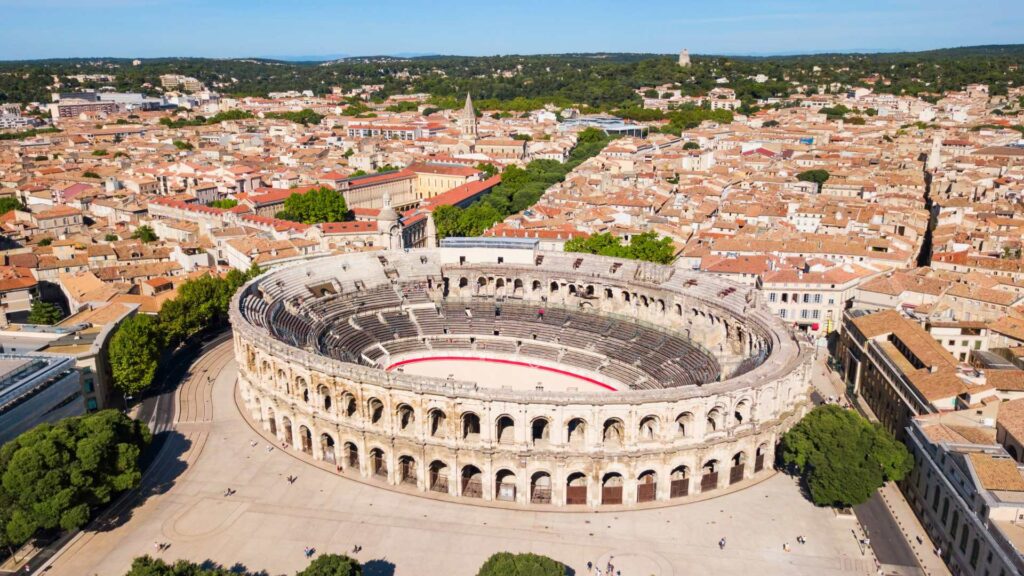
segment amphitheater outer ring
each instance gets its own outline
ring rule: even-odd
[[[635,317],[671,329],[701,329],[728,344],[732,328],[741,325],[758,334],[772,350],[762,364],[739,376],[698,386],[612,392],[556,392],[484,389],[470,383],[412,376],[336,360],[280,341],[264,328],[251,322],[240,310],[241,297],[262,282],[311,270],[335,270],[345,262],[354,269],[373,262],[365,253],[304,260],[268,272],[243,287],[232,301],[231,316],[242,403],[253,423],[295,452],[332,464],[347,477],[385,487],[484,505],[496,502],[531,509],[585,510],[685,503],[736,483],[749,483],[770,474],[779,436],[799,420],[809,407],[809,351],[784,324],[765,309],[756,290],[700,273],[585,255],[586,266],[638,270],[632,281],[592,274],[580,279],[567,271],[577,255],[530,251],[529,261],[544,257],[544,265],[523,263],[522,250],[488,250],[486,256],[459,248],[382,253],[401,278],[403,264],[420,257],[437,264],[442,276],[452,280],[459,273],[538,278],[564,286],[587,283],[632,292]],[[619,421],[623,437],[619,442],[605,441],[605,424]],[[464,436],[462,426],[467,415],[476,415],[480,425],[478,434]],[[675,303],[695,312],[699,321],[671,318]],[[543,441],[533,440],[533,424],[544,418],[550,435]],[[572,296],[562,289],[544,304],[572,306]],[[668,303],[661,311],[639,307],[639,295]],[[569,442],[569,423],[579,418],[586,424],[581,437]],[[598,304],[599,311],[617,314],[630,311],[618,301]],[[437,411],[445,416],[437,435],[427,429]],[[644,271],[671,278],[666,282],[634,279]],[[510,418],[514,427],[498,438],[498,424]],[[398,411],[412,409],[412,425],[402,424]],[[371,423],[370,406],[380,406],[381,417]],[[506,265],[495,265],[495,254],[505,254]],[[727,297],[715,297],[730,287],[734,293]],[[684,287],[695,278],[699,290]],[[354,413],[342,410],[351,401]]]

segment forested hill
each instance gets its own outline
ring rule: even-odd
[[[471,92],[476,100],[508,101],[521,98],[523,108],[541,101],[565,105],[585,105],[605,110],[638,106],[641,99],[634,89],[671,83],[696,96],[720,84],[733,88],[746,105],[759,98],[789,95],[798,85],[825,86],[835,82],[845,85],[870,85],[878,92],[916,94],[958,89],[969,83],[988,83],[995,94],[1005,93],[1007,87],[1024,84],[1024,45],[966,47],[920,52],[753,57],[692,55],[693,66],[685,69],[676,66],[676,55],[638,54],[601,54],[515,55],[480,57],[428,56],[409,58],[381,57],[348,58],[329,62],[288,62],[257,58],[233,59],[175,58],[142,59],[136,66],[130,59],[98,58],[0,62],[0,102],[49,101],[54,75],[60,77],[63,91],[111,86],[117,90],[155,92],[161,74],[174,73],[195,77],[226,95],[265,95],[271,91],[307,90],[324,95],[334,86],[350,88],[365,84],[384,84],[377,97],[381,99],[395,93],[428,92],[438,97],[456,97]],[[78,81],[69,75],[106,74],[116,76],[113,82]],[[753,79],[760,73],[768,78],[761,83]]]

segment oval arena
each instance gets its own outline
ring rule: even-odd
[[[778,437],[802,416],[809,403],[808,350],[760,304],[757,290],[680,268],[589,255],[540,251],[515,243],[477,239],[438,249],[361,253],[306,260],[264,274],[238,291],[231,310],[241,398],[252,420],[291,449],[335,465],[343,475],[382,485],[475,501],[505,501],[524,507],[576,506],[580,508],[678,502],[768,474]]]

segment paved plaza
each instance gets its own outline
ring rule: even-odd
[[[471,575],[490,554],[499,551],[532,552],[547,555],[567,564],[579,575],[587,574],[587,561],[604,567],[610,558],[622,576],[805,574],[809,575],[874,574],[874,563],[863,555],[852,532],[856,522],[807,503],[792,479],[779,474],[751,488],[705,501],[657,509],[596,513],[527,511],[477,507],[397,493],[348,479],[314,466],[276,448],[268,451],[268,442],[249,427],[237,409],[234,398],[235,366],[228,343],[205,357],[178,393],[176,432],[166,448],[176,457],[160,461],[147,476],[147,485],[157,485],[117,526],[100,532],[86,532],[57,557],[48,574],[64,576],[122,575],[136,555],[154,554],[154,542],[169,542],[166,559],[208,560],[272,574],[293,574],[308,564],[302,552],[308,545],[320,552],[351,553],[354,544],[363,547],[356,557],[367,565],[367,575]],[[809,539],[804,546],[795,541],[799,534]],[[724,536],[727,542],[723,551],[717,543]],[[290,474],[299,477],[292,485],[286,479]],[[224,497],[228,487],[238,492]]]

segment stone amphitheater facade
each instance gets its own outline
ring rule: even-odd
[[[340,255],[302,261],[261,275],[238,292],[231,309],[241,397],[251,420],[290,449],[334,465],[341,474],[396,489],[481,502],[505,501],[525,508],[635,506],[680,503],[736,483],[749,484],[771,472],[778,437],[801,417],[809,406],[809,349],[763,306],[756,290],[690,270],[589,255],[472,246]],[[555,392],[532,386],[506,388],[385,371],[396,360],[442,354],[446,356],[500,358],[573,371],[617,390],[588,387]]]

